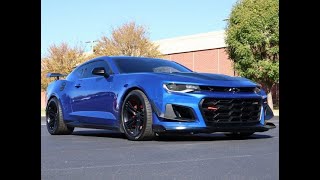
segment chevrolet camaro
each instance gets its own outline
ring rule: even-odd
[[[129,140],[148,140],[166,133],[205,133],[224,132],[227,136],[238,137],[247,137],[256,132],[266,131],[276,127],[272,123],[266,121],[273,117],[273,113],[267,103],[267,95],[260,85],[246,78],[229,76],[220,74],[198,73],[191,70],[176,62],[162,59],[139,57],[115,56],[101,56],[88,61],[78,66],[64,78],[60,78],[65,75],[58,73],[50,73],[46,76],[57,79],[48,85],[46,93],[47,102],[46,109],[46,123],[48,132],[53,135],[72,134],[74,127],[116,130],[124,133]]]

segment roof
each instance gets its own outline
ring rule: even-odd
[[[153,42],[157,45],[159,45],[159,49],[161,53],[166,54],[171,54],[185,52],[195,51],[209,49],[221,48],[226,47],[225,41],[224,40],[225,36],[225,32],[226,31],[222,30],[220,31],[216,31],[210,32],[191,35],[172,38],[159,40]]]
[[[115,56],[98,56],[87,61],[83,63],[78,64],[81,65],[86,64],[96,61],[101,61],[99,60],[109,61],[113,59],[118,60],[123,60],[121,59],[130,60],[149,59],[153,59],[164,60],[160,58],[155,58],[139,56],[131,56],[121,55],[117,55]]]

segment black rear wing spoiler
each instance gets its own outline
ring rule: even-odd
[[[55,77],[57,81],[58,80],[59,80],[60,77],[68,76],[66,74],[54,73],[48,73],[46,77],[48,78]]]

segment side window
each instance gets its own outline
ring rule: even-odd
[[[70,77],[73,81],[74,80],[82,78],[83,74],[83,66],[78,68],[73,72],[72,73]]]
[[[85,78],[96,77],[99,75],[93,75],[92,72],[94,68],[99,67],[104,67],[106,71],[108,74],[112,74],[112,71],[107,62],[105,61],[99,60],[101,61],[95,61],[88,64],[83,65],[82,69],[81,67],[81,72],[78,72],[82,75],[78,78]]]
[[[88,68],[90,68],[90,65],[89,64],[83,68],[83,78],[84,78],[90,77],[90,73],[89,75],[88,71],[89,73]]]
[[[91,62],[93,63],[86,64],[83,69],[83,78],[85,78],[92,77],[91,72],[93,68],[93,66],[95,62]]]
[[[78,67],[75,71],[71,73],[69,77],[70,79],[71,80],[75,80],[83,78],[93,77],[92,73],[91,73],[93,69],[94,65],[97,62],[92,62],[92,63],[81,65],[83,66]]]
[[[80,68],[78,71],[77,73],[76,71],[76,75],[78,78],[82,78],[83,74],[84,68]]]

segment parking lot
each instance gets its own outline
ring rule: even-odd
[[[209,179],[235,179],[239,180],[262,179],[279,179],[279,120],[277,116],[270,121],[276,124],[277,128],[271,130],[266,132],[258,133],[247,139],[235,139],[229,138],[220,133],[210,134],[202,134],[183,136],[170,136],[161,138],[151,141],[135,142],[127,140],[123,134],[106,130],[100,130],[76,128],[73,135],[52,136],[47,132],[44,119],[41,120],[41,175],[42,179],[121,179]]]

